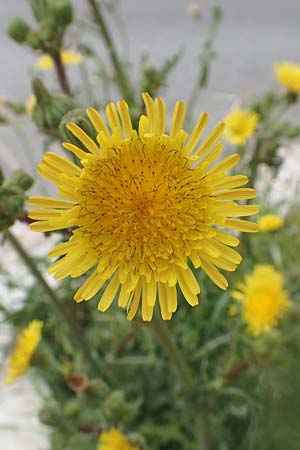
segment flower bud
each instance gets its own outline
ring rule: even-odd
[[[56,23],[64,28],[70,24],[73,20],[73,9],[71,4],[69,0],[55,0],[55,1],[51,3],[50,10]]]
[[[41,49],[43,45],[43,42],[38,32],[36,32],[32,30],[30,30],[27,35],[26,40],[28,45],[34,50]]]
[[[7,30],[7,34],[14,40],[19,43],[22,44],[26,41],[27,37],[28,34],[31,29],[27,22],[22,19],[23,18],[15,17],[10,23]]]
[[[106,400],[104,404],[104,414],[108,421],[112,423],[118,423],[122,421],[124,422],[124,418],[128,418],[132,412],[132,407],[125,399],[123,392],[119,391],[113,391]]]
[[[57,24],[54,19],[54,18],[50,16],[50,18],[45,19],[41,21],[41,23],[39,33],[40,38],[43,43],[56,41],[56,40],[58,36]]]
[[[19,170],[14,171],[11,178],[10,183],[16,185],[24,191],[27,191],[33,185],[34,181],[32,177],[25,173],[22,169],[17,169]]]
[[[0,189],[0,231],[3,231],[9,227],[14,224],[16,218],[22,216],[23,212],[24,203],[26,198],[22,189],[15,185],[11,185],[8,183],[3,183]]]
[[[36,104],[32,113],[32,118],[36,125],[42,132],[50,134],[56,133],[57,135],[59,125],[63,116],[70,110],[74,108],[75,104],[73,100],[70,97],[63,94],[51,94],[40,79],[34,79],[32,85],[33,92],[36,98]]]
[[[61,409],[59,405],[57,404],[48,404],[48,405],[41,409],[39,413],[39,418],[41,422],[47,425],[53,426],[57,426],[59,425],[62,418],[61,415]]]

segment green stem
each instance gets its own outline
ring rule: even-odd
[[[88,363],[91,368],[98,369],[83,338],[82,331],[80,327],[77,323],[74,316],[71,317],[68,312],[60,301],[39,270],[33,260],[23,247],[15,236],[8,230],[6,230],[5,235],[20,257],[21,257],[36,279],[42,287],[56,309],[59,313],[63,321],[67,326],[69,330],[70,338],[74,347],[75,351],[80,350],[83,360]]]
[[[209,426],[207,418],[207,414],[199,413],[198,413],[196,417],[196,430],[197,448],[200,450],[210,450],[211,448],[210,438],[209,431]]]
[[[101,11],[100,5],[97,4],[97,0],[88,0],[93,16],[108,50],[115,72],[118,84],[121,92],[124,98],[128,102],[129,106],[134,104],[134,95],[125,71],[117,53],[113,40],[110,34],[106,23]]]
[[[183,388],[189,391],[191,386],[191,378],[188,367],[184,358],[175,344],[168,327],[165,322],[155,315],[151,323],[154,332],[164,351],[172,365],[182,384]]]
[[[154,332],[164,351],[172,365],[181,382],[183,389],[189,398],[192,391],[192,379],[189,368],[184,357],[175,344],[169,329],[165,322],[155,315],[151,323]],[[208,417],[208,411],[202,411],[197,413],[195,420],[195,435],[198,450],[211,450],[210,441]],[[198,401],[195,397],[192,401]]]

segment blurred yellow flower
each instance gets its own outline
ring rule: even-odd
[[[248,331],[255,336],[265,332],[269,331],[278,324],[278,321],[283,312],[290,307],[291,303],[287,292],[283,288],[283,276],[270,265],[256,265],[252,274],[244,277],[244,282],[237,285],[238,291],[232,292],[232,298],[242,304],[242,316],[244,321],[247,325]]]
[[[99,311],[105,312],[117,297],[119,307],[127,309],[128,320],[132,320],[141,304],[143,321],[151,321],[155,305],[158,301],[163,319],[169,320],[178,307],[178,286],[187,302],[192,306],[199,304],[200,285],[189,264],[202,269],[216,285],[225,290],[229,284],[218,268],[234,272],[242,257],[232,247],[239,245],[239,240],[218,227],[247,232],[258,232],[257,224],[240,218],[256,214],[259,209],[257,205],[241,205],[235,201],[255,198],[255,190],[241,187],[248,183],[248,178],[243,175],[229,176],[227,172],[239,162],[239,155],[235,154],[217,162],[224,146],[219,140],[224,128],[224,123],[219,123],[203,141],[199,142],[209,119],[206,113],[201,114],[190,136],[182,128],[185,112],[185,105],[181,100],[176,103],[169,133],[166,133],[166,106],[161,98],[153,100],[146,92],[143,96],[147,115],[140,116],[138,131],[133,128],[127,104],[123,101],[108,104],[105,110],[109,128],[100,114],[91,107],[86,111],[98,134],[96,143],[76,123],[69,123],[66,128],[85,146],[86,152],[71,143],[64,143],[64,147],[80,158],[80,166],[55,153],[47,152],[38,168],[39,174],[58,186],[58,192],[65,199],[37,196],[30,199],[30,204],[42,209],[34,209],[29,212],[29,217],[35,220],[30,226],[33,231],[43,232],[72,227],[72,234],[69,241],[58,245],[48,255],[52,257],[65,256],[57,260],[49,270],[58,280],[68,276],[77,277],[92,269],[90,275],[76,293],[74,299],[78,302],[91,299],[104,287],[98,306]]]
[[[98,448],[97,450],[139,450],[139,449],[130,443],[122,433],[115,428],[113,428],[109,430],[109,431],[101,433]]]
[[[293,63],[289,62],[283,62],[281,63],[274,64],[274,69],[278,82],[283,86],[290,92],[296,94],[300,93],[300,64]]]
[[[62,51],[61,54],[62,62],[67,65],[78,64],[80,64],[83,60],[84,59],[82,54],[74,52],[68,51]],[[42,70],[48,70],[53,68],[54,66],[53,59],[48,55],[42,55],[37,61],[35,65],[36,68]]]
[[[38,320],[33,320],[28,326],[19,333],[15,346],[11,355],[8,362],[7,373],[5,383],[10,384],[18,378],[25,372],[26,372],[30,364],[32,356],[36,349],[41,339],[41,333],[43,322]]]
[[[268,214],[261,216],[258,221],[258,223],[259,227],[262,232],[271,232],[276,230],[282,227],[284,222],[282,217],[278,215],[274,214]]]
[[[26,113],[29,115],[31,115],[36,104],[36,97],[33,95],[31,95],[27,101],[25,106],[26,110]]]
[[[252,135],[257,126],[259,118],[257,113],[247,109],[236,108],[225,117],[224,121],[226,125],[224,135],[228,142],[235,144],[244,144],[248,138]]]

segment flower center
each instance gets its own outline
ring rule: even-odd
[[[90,155],[83,163],[84,167],[79,190],[81,194],[80,211],[77,231],[83,233],[90,241],[92,247],[100,256],[109,251],[118,262],[124,259],[137,265],[147,260],[152,264],[152,271],[162,265],[162,261],[175,261],[190,254],[193,248],[199,248],[199,243],[212,221],[207,206],[209,189],[195,169],[191,169],[181,150],[172,148],[172,143],[168,136],[143,140],[125,140],[115,148],[104,150],[101,156]]]

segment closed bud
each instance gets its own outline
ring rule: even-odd
[[[23,211],[24,205],[26,198],[22,189],[17,186],[6,182],[1,186],[0,191],[0,231],[3,231],[9,227],[14,224],[16,218],[23,216]]]
[[[34,181],[32,177],[25,173],[22,169],[17,169],[19,170],[14,171],[11,178],[10,183],[16,185],[24,191],[27,191],[33,185]]]
[[[14,40],[19,43],[22,44],[26,41],[27,37],[28,34],[31,29],[27,22],[22,19],[23,18],[15,17],[10,23],[7,30],[7,34]]]
[[[69,111],[74,108],[75,104],[72,98],[63,94],[51,94],[40,79],[33,79],[32,86],[33,92],[36,98],[36,104],[32,113],[32,118],[37,126],[43,133],[54,134],[58,135],[58,128],[62,118]]]
[[[92,380],[90,383],[90,387],[89,392],[97,398],[101,399],[105,399],[109,393],[109,388],[106,383],[103,380],[99,379],[95,379],[97,380]]]
[[[55,404],[48,404],[48,405],[41,409],[39,413],[39,418],[41,422],[47,425],[54,426],[59,426],[61,422],[62,417],[61,412],[61,408],[59,405]]]
[[[51,5],[50,10],[53,16],[55,21],[58,25],[63,27],[63,28],[69,25],[73,20],[73,9],[70,1],[68,0],[56,0],[51,3]]]
[[[56,40],[58,36],[57,24],[53,17],[49,16],[51,17],[42,21],[40,26],[39,35],[40,38],[43,43],[56,41]]]
[[[132,407],[125,399],[124,395],[122,391],[113,391],[106,400],[104,404],[104,414],[106,418],[107,418],[109,422],[114,423],[124,422],[124,418],[128,418],[132,412]]]
[[[35,50],[40,49],[43,47],[43,42],[38,32],[36,32],[32,30],[30,30],[27,35],[27,36],[26,40],[28,45],[33,49]]]

